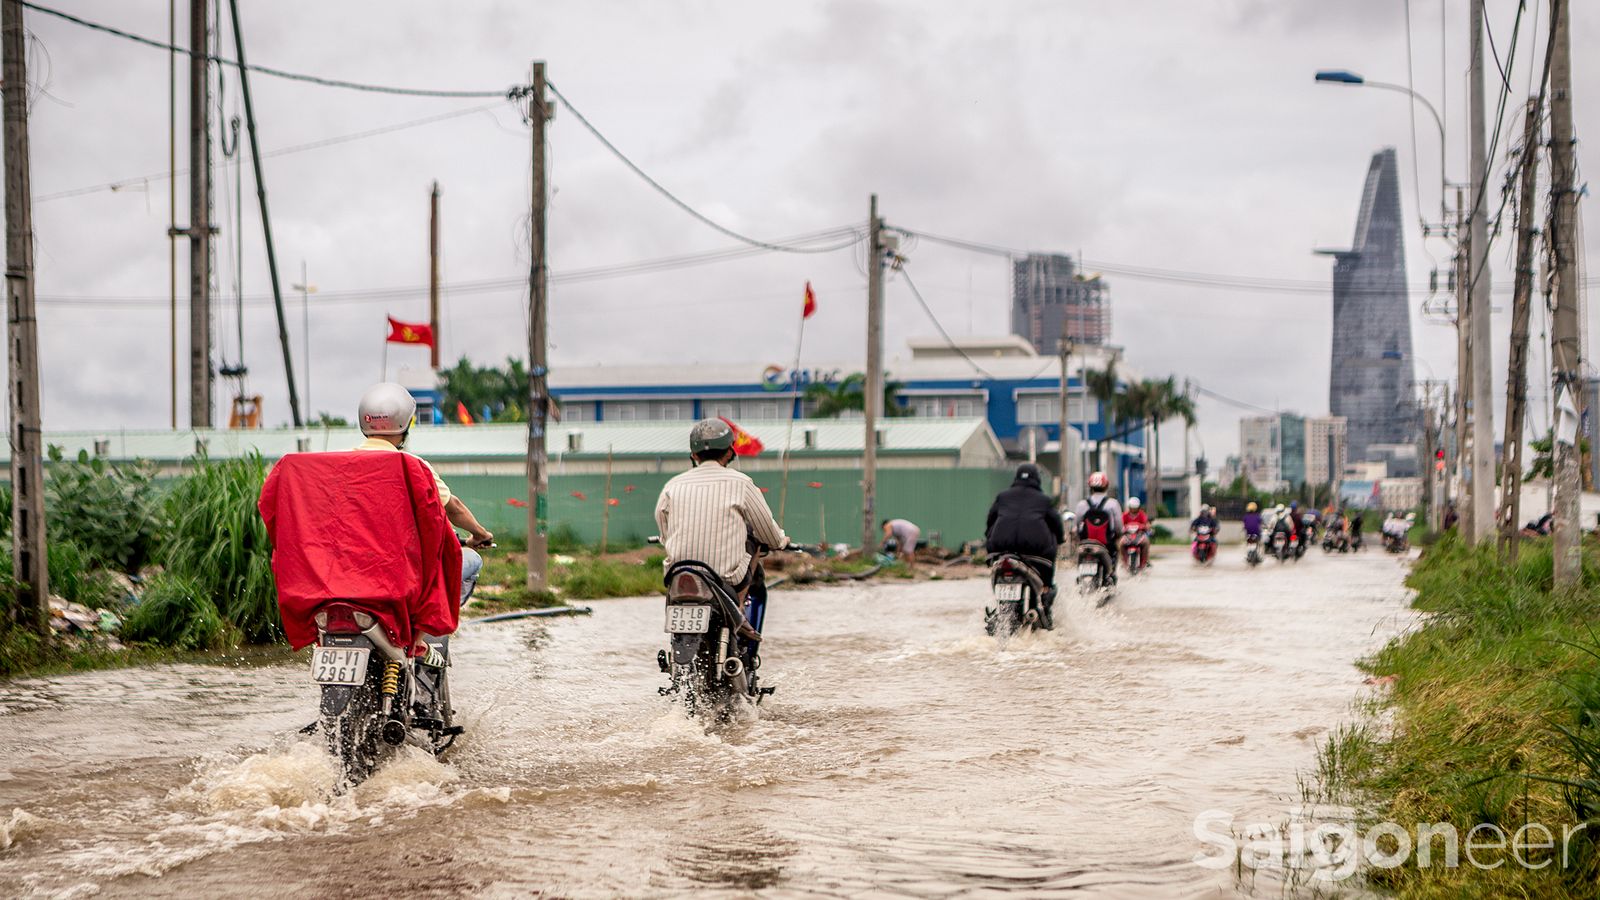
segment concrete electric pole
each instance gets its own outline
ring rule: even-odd
[[[1069,447],[1069,359],[1074,348],[1067,336],[1066,320],[1063,316],[1062,331],[1059,343],[1060,357],[1060,385],[1059,408],[1058,506],[1060,512],[1065,513],[1069,508],[1071,493],[1069,474],[1072,469],[1071,451]]]
[[[547,551],[548,483],[546,438],[549,409],[547,355],[547,209],[546,132],[550,110],[547,97],[545,63],[535,61],[532,68],[532,88],[528,104],[528,117],[532,132],[530,245],[530,294],[528,430],[526,467],[528,500],[526,585],[531,590],[541,591],[549,588]]]
[[[439,249],[440,227],[440,190],[438,182],[433,181],[430,200],[429,257],[430,261],[429,278],[429,321],[433,340],[430,350],[430,365],[436,372],[440,366],[440,268]]]
[[[27,36],[23,8],[19,0],[5,0],[0,15],[0,42],[3,106],[7,308],[8,312],[8,369],[10,417],[10,479],[12,490],[12,557],[17,589],[16,623],[48,632],[49,591],[44,510],[37,327],[35,311],[34,266],[28,124]]]
[[[878,532],[876,502],[877,426],[884,398],[884,379],[882,354],[884,249],[882,222],[878,214],[877,196],[872,194],[869,206],[869,239],[866,366],[863,403],[864,419],[864,442],[862,462],[862,552],[865,557],[877,542]]]
[[[209,0],[190,0],[190,86],[189,109],[190,151],[190,222],[187,231],[190,247],[190,428],[205,428],[213,425],[212,370],[211,361],[212,327],[210,304],[211,225],[209,219],[211,203],[211,156],[209,86]]]
[[[1557,586],[1576,586],[1581,573],[1581,540],[1579,504],[1581,454],[1577,427],[1583,405],[1579,303],[1576,229],[1575,138],[1573,128],[1569,0],[1552,0],[1550,77],[1551,115],[1551,185],[1554,234],[1550,236],[1556,265],[1556,301],[1552,324],[1552,349],[1557,408],[1553,438],[1554,468],[1554,579]]]
[[[1503,466],[1501,474],[1503,493],[1500,527],[1500,553],[1513,563],[1518,556],[1523,433],[1527,394],[1527,362],[1529,338],[1529,322],[1534,275],[1533,266],[1534,245],[1537,233],[1533,218],[1536,189],[1542,97],[1528,102],[1520,161],[1520,176],[1517,221],[1516,268],[1514,274],[1514,293],[1507,384],[1507,413],[1503,442]]]
[[[1472,203],[1469,222],[1470,244],[1468,279],[1471,330],[1468,338],[1472,353],[1470,393],[1472,507],[1468,540],[1474,543],[1493,535],[1495,499],[1492,373],[1491,280],[1488,264],[1487,204],[1488,184],[1484,75],[1484,0],[1471,0],[1470,177]]]

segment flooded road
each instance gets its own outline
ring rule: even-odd
[[[317,744],[294,733],[314,716],[315,694],[303,667],[166,667],[0,684],[0,896],[578,896],[718,894],[945,897],[994,895],[1229,896],[1249,887],[1195,864],[1194,818],[1205,809],[1227,810],[1248,821],[1285,818],[1320,743],[1366,689],[1352,663],[1406,623],[1403,563],[1380,552],[1245,570],[1235,546],[1204,571],[1172,552],[1101,610],[1072,595],[1057,603],[1058,630],[998,645],[981,632],[987,583],[976,580],[867,585],[775,593],[768,612],[763,674],[778,690],[755,720],[709,733],[658,697],[661,600],[599,601],[591,618],[464,626],[455,649],[454,692],[469,733],[443,764],[420,755],[398,759],[350,795],[334,796],[335,769]]]

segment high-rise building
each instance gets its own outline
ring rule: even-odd
[[[1100,274],[1087,275],[1079,271],[1073,257],[1057,254],[1032,254],[1014,262],[1012,325],[1013,333],[1024,337],[1043,355],[1057,354],[1063,331],[1073,343],[1100,345],[1109,342],[1111,327],[1109,291]]]
[[[1284,441],[1283,415],[1245,417],[1240,419],[1240,461],[1242,473],[1253,487],[1266,490],[1276,490],[1290,485],[1284,473],[1283,445]]]
[[[1348,459],[1348,423],[1343,416],[1306,418],[1305,467],[1305,481],[1313,485],[1332,484],[1340,479]]]
[[[1370,445],[1412,443],[1416,417],[1412,402],[1413,370],[1411,327],[1404,256],[1401,203],[1395,150],[1387,147],[1372,156],[1365,184],[1352,247],[1349,251],[1325,251],[1334,256],[1330,411],[1348,420],[1348,451],[1351,459],[1366,459]]]

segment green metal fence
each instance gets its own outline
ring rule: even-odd
[[[931,541],[936,532],[939,544],[952,548],[983,535],[986,513],[995,494],[1011,482],[1010,470],[970,469],[886,469],[879,472],[878,501],[879,518],[905,518],[917,524]],[[563,475],[550,478],[550,528],[571,527],[583,542],[599,542],[604,512],[610,511],[609,538],[612,542],[639,541],[657,531],[652,513],[661,488],[671,475],[650,473],[617,473],[612,476],[611,502],[608,506],[604,475]],[[752,475],[776,515],[781,511],[785,530],[799,543],[857,543],[861,528],[860,470],[840,469],[790,472],[787,496],[782,496],[780,472],[759,472]],[[526,527],[526,480],[521,476],[454,475],[446,478],[451,490],[462,498],[486,526],[501,536],[524,536]]]

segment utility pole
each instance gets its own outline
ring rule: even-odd
[[[528,117],[532,133],[530,242],[529,393],[528,401],[527,480],[528,501],[526,586],[532,591],[548,590],[547,527],[548,482],[546,437],[549,406],[547,358],[547,211],[546,130],[550,117],[544,62],[533,62]]]
[[[1472,354],[1470,397],[1472,440],[1471,469],[1473,488],[1471,543],[1486,539],[1494,532],[1494,455],[1491,307],[1486,204],[1488,189],[1484,79],[1484,0],[1472,0],[1470,20],[1472,56],[1470,86],[1470,153],[1472,200],[1469,223],[1470,245],[1468,281],[1471,331],[1469,337]]]
[[[181,233],[177,226],[176,212],[177,194],[176,171],[176,81],[177,62],[176,37],[176,0],[169,0],[169,48],[169,131],[169,281],[170,417],[170,427],[175,432],[178,427],[178,332],[177,328],[178,298],[177,261],[178,257],[177,240]]]
[[[436,372],[440,366],[440,269],[439,248],[440,226],[439,218],[440,190],[438,182],[434,180],[430,197],[430,219],[429,242],[430,266],[429,297],[430,325],[433,341],[430,350],[430,365]]]
[[[1438,476],[1435,465],[1435,413],[1432,394],[1435,383],[1425,380],[1422,385],[1424,394],[1422,409],[1422,470],[1428,529],[1430,533],[1437,533],[1440,527],[1440,520],[1437,507],[1435,486]],[[1338,480],[1334,477],[1330,486],[1337,498]],[[1334,455],[1330,450],[1330,464]]]
[[[18,584],[15,622],[48,633],[49,590],[44,509],[36,314],[28,122],[27,39],[20,0],[5,0],[0,16],[0,42],[3,109],[8,335],[8,368],[10,415],[13,573]]]
[[[1060,358],[1059,437],[1059,463],[1058,479],[1059,493],[1058,502],[1059,512],[1067,512],[1071,490],[1069,478],[1071,455],[1069,449],[1069,360],[1073,347],[1067,336],[1067,322],[1063,316],[1062,333],[1059,343]]]
[[[269,272],[288,393],[288,398],[293,425],[298,428],[303,425],[300,400],[293,372],[292,356],[273,237],[259,146],[239,11],[238,0],[228,0],[234,33],[242,98],[246,116],[246,122]]]
[[[211,200],[211,157],[209,85],[209,0],[190,0],[190,86],[189,109],[190,150],[190,222],[187,231],[190,247],[190,428],[207,428],[213,424],[212,393],[213,374],[211,363],[212,329],[210,298],[211,225],[209,219]]]
[[[1458,368],[1452,413],[1454,437],[1450,458],[1452,492],[1458,507],[1458,531],[1466,539],[1472,528],[1471,502],[1472,497],[1467,479],[1468,463],[1468,408],[1467,399],[1470,395],[1472,349],[1470,343],[1470,306],[1467,289],[1467,260],[1469,253],[1470,236],[1466,226],[1466,210],[1463,187],[1456,186],[1456,252],[1453,259],[1453,276],[1456,310],[1455,326],[1458,343]]]
[[[1540,124],[1541,98],[1528,100],[1524,133],[1521,151],[1514,292],[1507,384],[1507,414],[1503,443],[1503,466],[1501,476],[1503,495],[1500,526],[1500,554],[1514,563],[1518,557],[1523,434],[1527,392],[1527,365],[1531,300],[1534,276],[1533,267],[1534,244],[1537,232],[1533,217],[1536,190]]]
[[[869,249],[868,272],[866,372],[864,388],[864,435],[862,483],[863,496],[862,529],[862,553],[865,557],[876,543],[879,530],[876,519],[877,420],[882,411],[884,384],[882,351],[883,303],[883,273],[884,253],[882,223],[878,215],[877,196],[872,194],[869,206]]]
[[[1553,437],[1554,469],[1554,579],[1556,586],[1576,586],[1581,573],[1581,541],[1579,506],[1581,456],[1576,426],[1582,411],[1580,325],[1577,264],[1575,171],[1569,12],[1569,1],[1552,0],[1550,81],[1551,99],[1551,155],[1554,235],[1552,242],[1556,265],[1556,304],[1551,326],[1555,388],[1557,392],[1557,415]]]

